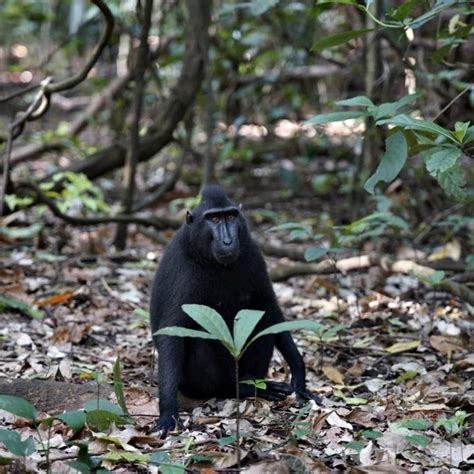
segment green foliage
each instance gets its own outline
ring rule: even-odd
[[[34,406],[27,401],[19,397],[12,395],[0,395],[0,409],[8,412],[20,417],[24,418],[30,421],[35,421],[37,418],[37,412]]]
[[[447,436],[451,437],[463,432],[467,425],[467,420],[469,416],[468,412],[461,410],[455,412],[454,416],[450,418],[442,417],[437,420],[434,426],[436,428],[443,428]]]
[[[374,187],[379,181],[383,181],[389,183],[397,177],[404,165],[407,157],[407,144],[404,135],[399,131],[396,132],[388,137],[386,143],[386,151],[382,158],[380,163],[374,174],[367,180],[364,187],[370,194],[374,194]]]
[[[243,380],[239,382],[241,383],[255,387],[255,389],[266,389],[267,386],[265,380],[263,379],[250,379],[246,380]]]
[[[382,437],[383,437],[383,433],[379,432],[381,431],[371,430],[364,430],[362,433],[363,436],[367,439],[378,439]]]
[[[79,209],[83,211],[98,212],[107,212],[111,209],[105,202],[102,190],[91,182],[84,173],[64,172],[56,173],[49,181],[41,184],[41,188],[49,198],[54,199],[60,211],[64,213],[71,209]],[[60,192],[54,189],[59,182],[62,186]]]
[[[18,209],[24,208],[30,205],[34,202],[33,198],[28,196],[24,197],[20,197],[14,194],[6,194],[4,198],[6,204],[12,211]]]
[[[409,443],[423,448],[427,447],[431,440],[431,438],[425,435],[417,432],[426,430],[432,425],[429,421],[422,419],[406,419],[399,422],[391,424],[389,428],[392,432],[403,436],[405,440]]]
[[[307,436],[311,436],[313,431],[312,428],[312,423],[308,421],[302,421],[305,416],[311,411],[312,405],[311,403],[308,403],[299,410],[295,419],[292,423],[291,428],[291,432],[294,437],[298,440],[303,438]]]
[[[229,352],[236,360],[240,359],[246,350],[255,340],[266,335],[274,334],[299,329],[318,330],[320,325],[313,321],[295,321],[279,323],[269,327],[250,338],[250,337],[256,326],[264,314],[262,311],[248,310],[242,310],[236,315],[233,328],[233,336],[230,332],[225,321],[220,314],[211,308],[203,305],[182,305],[183,311],[206,331],[196,330],[173,326],[161,329],[154,334],[183,337],[193,337],[218,340],[224,345]]]
[[[2,443],[8,451],[17,456],[21,456],[23,457],[32,454],[36,451],[34,439],[32,437],[28,437],[26,440],[22,440],[21,436],[18,432],[1,428],[0,429],[0,443]]]
[[[453,131],[444,128],[433,122],[414,118],[398,111],[419,98],[421,94],[413,94],[403,97],[399,101],[374,105],[368,97],[360,96],[337,102],[339,106],[361,107],[366,109],[317,115],[310,119],[306,123],[315,125],[342,120],[370,117],[374,120],[375,126],[389,125],[393,127],[390,131],[385,143],[385,152],[376,171],[367,181],[364,187],[370,194],[374,194],[377,183],[381,181],[389,183],[397,177],[405,164],[408,156],[420,153],[425,162],[427,171],[435,178],[446,194],[458,200],[465,199],[465,179],[464,172],[460,165],[460,158],[467,145],[474,140],[474,135],[469,122],[457,122]]]
[[[30,317],[34,319],[42,320],[43,314],[38,308],[27,303],[10,296],[4,294],[0,294],[0,311],[4,311],[9,310],[17,311]]]
[[[86,420],[86,416],[85,412],[81,411],[69,411],[71,412],[66,412],[55,416],[54,418],[59,420],[63,422],[67,425],[72,429],[74,433],[79,432],[84,427]]]
[[[319,51],[337,46],[341,44],[345,44],[349,41],[360,37],[365,35],[370,32],[375,31],[372,29],[362,29],[360,30],[352,30],[334,34],[328,37],[322,39],[313,44],[312,50]]]
[[[127,422],[132,422],[130,415],[126,406],[124,394],[123,389],[123,384],[121,375],[120,364],[120,357],[118,356],[114,365],[113,372],[114,392],[116,396],[118,404],[123,412],[127,417]]]

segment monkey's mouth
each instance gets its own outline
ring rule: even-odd
[[[229,265],[235,262],[237,259],[239,255],[238,253],[233,253],[231,254],[216,254],[215,257],[216,261],[220,264],[225,265]]]

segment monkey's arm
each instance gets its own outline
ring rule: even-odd
[[[160,410],[160,414],[159,418],[152,428],[152,431],[158,431],[160,435],[164,435],[169,431],[174,429],[179,420],[178,411],[178,402],[177,397],[180,378],[183,371],[184,349],[184,342],[183,338],[170,336],[158,336],[157,345],[159,355],[158,360],[159,405]]]
[[[276,347],[289,365],[291,373],[291,385],[296,395],[299,400],[313,400],[321,404],[321,399],[317,396],[306,390],[306,383],[305,366],[303,358],[299,352],[291,335],[288,331],[286,331],[275,335],[275,343]],[[268,311],[272,315],[273,325],[284,321],[284,317],[273,293],[272,304]]]

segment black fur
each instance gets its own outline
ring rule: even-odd
[[[235,315],[242,309],[264,310],[265,314],[257,327],[258,331],[284,320],[273,290],[262,255],[251,237],[245,220],[235,203],[231,202],[219,186],[212,185],[205,188],[201,203],[187,218],[187,224],[183,225],[169,244],[161,261],[153,283],[150,312],[152,333],[167,326],[180,326],[197,329],[197,325],[181,309],[182,304],[200,304],[210,306],[222,315],[231,330]],[[227,351],[219,342],[200,339],[165,336],[153,336],[158,353],[160,417],[155,428],[164,432],[173,429],[178,419],[177,391],[191,398],[235,397],[234,361]],[[305,392],[305,366],[290,334],[286,332],[273,336],[267,336],[258,340],[246,351],[239,363],[241,380],[265,378],[275,344],[288,363],[292,372],[291,388],[286,384],[269,383],[267,390],[257,393],[270,399],[277,399],[294,390],[301,399],[316,398]],[[211,209],[234,213],[229,232],[233,239],[232,262],[228,264],[218,261],[212,248],[216,234],[210,229],[209,220],[204,214]],[[255,388],[241,383],[239,389],[242,396],[253,396]]]

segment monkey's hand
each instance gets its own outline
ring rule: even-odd
[[[160,438],[166,437],[167,433],[174,430],[177,426],[181,426],[177,415],[163,413],[159,418],[154,424],[151,429],[150,432],[156,435]]]
[[[313,394],[305,389],[296,389],[294,391],[296,395],[298,402],[302,403],[306,401],[311,400],[315,401],[318,405],[323,405],[322,400],[319,396]]]

